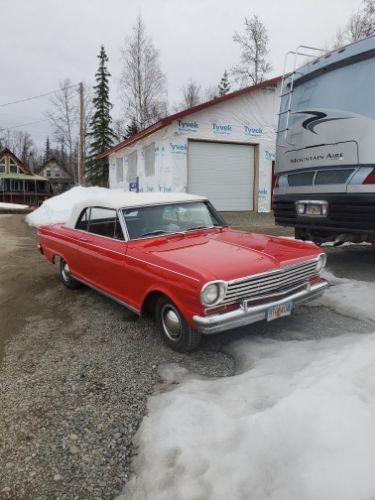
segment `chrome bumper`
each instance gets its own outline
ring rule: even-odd
[[[293,305],[311,300],[322,294],[324,290],[328,287],[328,283],[324,279],[320,282],[312,285],[308,285],[305,289],[278,300],[261,304],[250,306],[245,302],[241,304],[239,308],[232,311],[205,316],[199,316],[195,315],[193,318],[198,330],[205,334],[213,334],[254,323],[265,319],[268,308],[275,306],[284,304],[293,300]]]

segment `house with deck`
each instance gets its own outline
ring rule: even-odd
[[[2,202],[23,204],[35,206],[39,205],[52,194],[50,184],[47,178],[32,173],[27,165],[23,162],[11,151],[7,147],[0,152],[0,199]]]

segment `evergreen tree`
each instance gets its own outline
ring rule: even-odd
[[[139,132],[139,129],[135,118],[134,116],[131,120],[131,121],[127,127],[125,133],[126,133],[125,138],[127,139],[131,137]]]
[[[49,136],[47,136],[46,141],[44,155],[44,162],[47,162],[50,158],[51,155],[50,144]]]
[[[230,86],[229,77],[227,70],[225,70],[220,82],[218,86],[219,91],[219,95],[222,96],[226,95],[230,90]]]
[[[111,76],[107,68],[108,57],[102,44],[98,57],[99,59],[99,68],[95,75],[96,81],[94,88],[94,94],[93,103],[94,111],[90,123],[88,136],[91,141],[89,148],[90,159],[86,162],[86,177],[88,182],[93,185],[108,186],[108,158],[96,159],[95,156],[110,148],[113,144],[115,136],[111,126],[111,118],[110,113],[112,106],[109,100],[109,77]]]

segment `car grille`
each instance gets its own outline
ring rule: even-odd
[[[291,290],[308,283],[309,279],[316,274],[316,260],[305,262],[301,264],[280,269],[259,275],[242,278],[228,282],[227,292],[224,300],[219,306],[232,304],[240,301],[244,299],[260,299],[265,298],[270,295],[286,293]]]

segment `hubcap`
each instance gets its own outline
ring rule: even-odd
[[[65,261],[62,267],[62,275],[64,280],[67,281],[69,280],[70,276],[70,269],[67,263]]]
[[[163,306],[161,313],[162,322],[163,328],[165,332],[169,339],[173,341],[177,341],[180,339],[182,330],[181,318],[177,310],[172,306],[172,305],[168,304]]]

